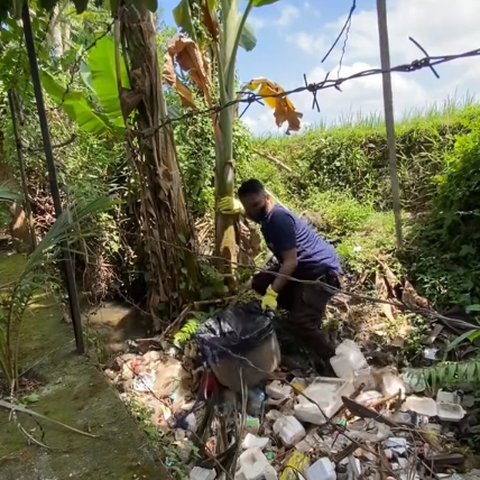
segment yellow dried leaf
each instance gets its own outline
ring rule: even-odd
[[[285,91],[281,86],[274,82],[265,78],[253,79],[244,88],[253,91],[263,97],[266,104],[274,110],[274,114],[276,121],[278,127],[282,126],[284,122],[288,123],[287,133],[291,131],[298,131],[300,128],[300,120],[304,114],[296,111],[294,105],[287,96],[271,96],[274,95],[282,95]]]

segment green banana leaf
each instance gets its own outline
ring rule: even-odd
[[[49,72],[42,71],[42,84],[45,90],[51,97],[67,114],[71,119],[78,124],[80,128],[90,133],[100,135],[112,132],[112,126],[106,123],[94,109],[83,93],[70,90],[65,94],[65,87],[54,78]]]
[[[90,51],[88,57],[88,66],[91,76],[91,83],[96,95],[96,98],[109,121],[118,129],[124,129],[125,125],[121,109],[116,75],[115,56],[115,43],[113,37],[107,36],[97,42],[95,46]],[[121,78],[122,87],[129,88],[129,82],[126,67],[122,59],[120,64]]]

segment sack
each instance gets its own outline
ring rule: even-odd
[[[196,336],[197,340],[204,358],[209,364],[215,364],[228,357],[238,358],[243,356],[248,352],[259,345],[273,334],[272,312],[263,312],[258,301],[254,301],[246,304],[229,307],[208,320],[201,326]]]

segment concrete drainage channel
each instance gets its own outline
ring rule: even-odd
[[[480,471],[475,469],[475,457],[456,442],[456,437],[473,406],[472,397],[458,392],[437,391],[434,397],[407,375],[398,375],[393,368],[375,369],[369,365],[359,346],[349,339],[339,344],[331,363],[338,378],[321,377],[298,371],[286,372],[277,369],[277,346],[274,331],[258,336],[260,345],[250,344],[245,352],[237,344],[228,362],[238,362],[225,371],[221,352],[232,347],[232,338],[242,338],[237,327],[220,331],[207,322],[194,341],[179,349],[161,337],[131,343],[132,351],[117,358],[115,363],[105,374],[122,391],[121,396],[125,402],[145,405],[149,413],[149,424],[155,427],[168,445],[165,462],[173,471],[182,471],[178,478],[187,476],[192,480],[275,480],[396,479],[409,480],[430,478],[460,480],[480,479]],[[209,357],[205,353],[205,331],[209,334],[210,346],[219,338],[220,350]],[[211,364],[228,387],[222,386],[207,364]],[[247,375],[250,368],[255,372],[254,380]],[[250,351],[255,351],[256,364],[251,358]],[[261,362],[262,368],[253,368]]]

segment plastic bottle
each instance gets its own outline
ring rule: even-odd
[[[248,396],[247,411],[249,415],[257,417],[262,413],[263,405],[266,399],[266,394],[262,389],[256,388],[254,389],[249,389]]]

